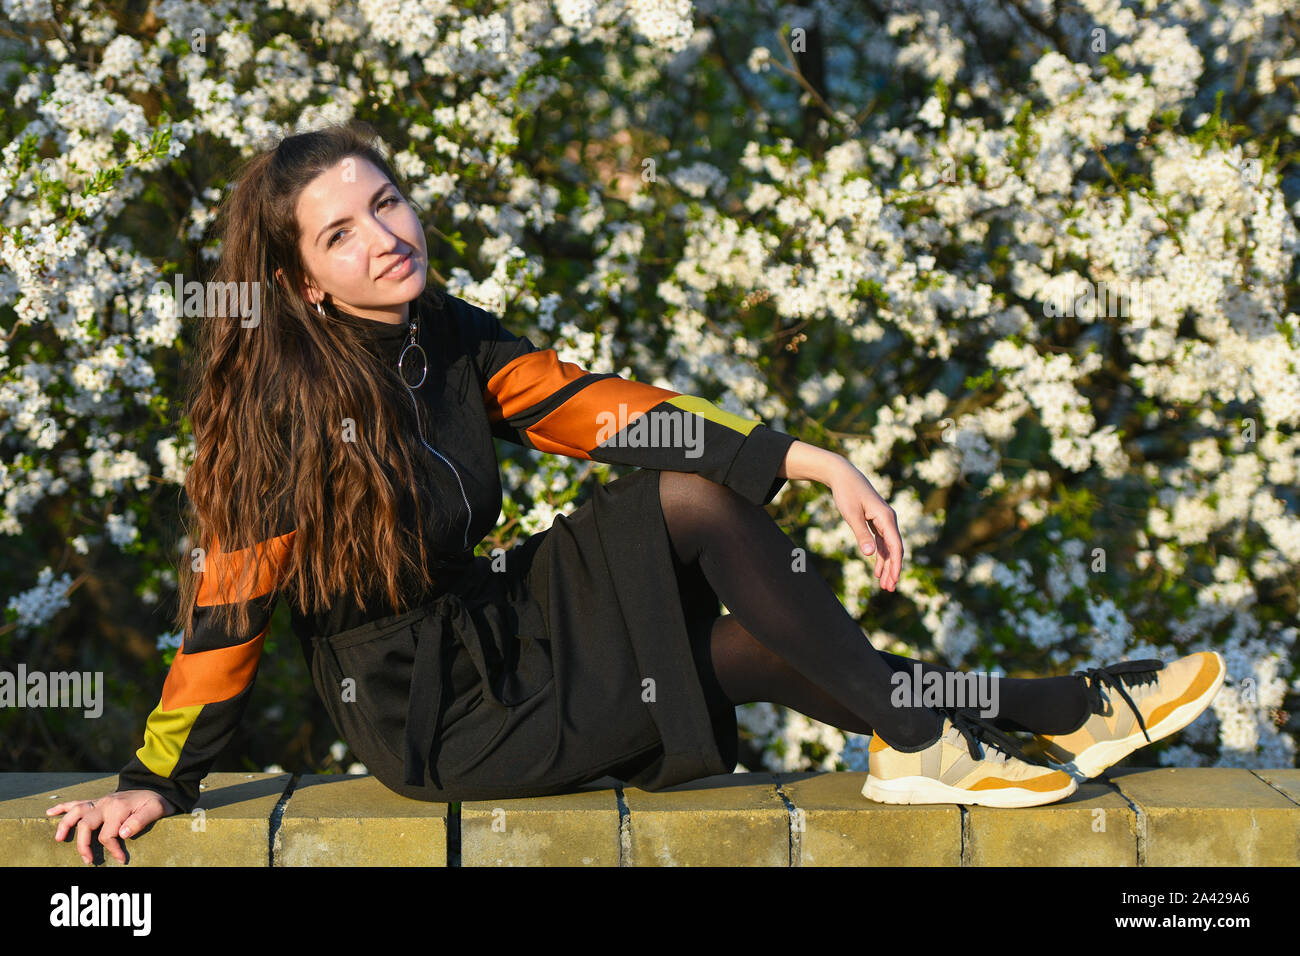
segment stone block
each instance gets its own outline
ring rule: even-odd
[[[896,805],[872,801],[861,794],[867,772],[781,773],[776,777],[793,808],[792,833],[798,866],[958,866],[961,862],[961,814],[957,805]]]
[[[300,778],[285,807],[276,830],[273,851],[273,866],[447,866],[450,804],[414,800],[395,793],[370,775],[305,775]]]
[[[710,776],[653,793],[630,787],[623,791],[629,818],[628,866],[790,866],[790,814],[776,790],[774,775],[767,773],[744,773]]]
[[[1076,792],[1066,799],[1036,807],[1006,808],[967,806],[964,866],[1028,866],[1057,867],[1092,866],[1138,866],[1137,816],[1127,801],[1111,786],[1094,780],[1080,784]]]
[[[542,797],[462,802],[460,811],[461,866],[620,866],[620,816],[616,792],[610,787],[587,786],[579,792]]]
[[[1233,768],[1128,768],[1108,770],[1107,775],[1126,798],[1138,807],[1144,866],[1300,866],[1300,807],[1249,770]]]

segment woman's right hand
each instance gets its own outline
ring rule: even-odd
[[[118,841],[135,835],[157,820],[176,811],[156,791],[137,789],[114,792],[100,798],[65,802],[46,809],[47,815],[67,813],[59,823],[55,836],[56,841],[62,842],[67,832],[75,825],[77,829],[77,845],[79,854],[85,863],[91,864],[93,860],[90,847],[92,831],[100,830],[99,841],[119,863],[125,863],[125,852]]]

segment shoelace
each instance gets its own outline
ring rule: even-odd
[[[1155,672],[1164,668],[1164,663],[1156,658],[1120,662],[1109,666],[1091,668],[1074,672],[1074,676],[1085,677],[1085,690],[1093,713],[1104,713],[1105,706],[1100,694],[1103,684],[1112,687],[1132,709],[1147,741],[1151,742],[1140,710],[1122,685],[1142,683],[1155,679]]]
[[[938,709],[947,715],[954,728],[965,737],[970,755],[973,760],[983,759],[978,746],[981,742],[1027,763],[1032,763],[1015,740],[999,731],[995,726],[972,710],[964,707],[943,707]]]

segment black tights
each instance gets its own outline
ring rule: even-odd
[[[815,569],[793,567],[794,544],[766,512],[727,487],[690,473],[660,472],[660,499],[682,591],[699,588],[699,574],[731,613],[715,618],[708,640],[712,677],[733,704],[765,701],[788,707],[814,719],[860,735],[879,732],[888,745],[904,751],[922,750],[936,739],[943,717],[935,709],[891,703],[891,675],[899,669],[911,674],[916,663],[926,672],[949,673],[952,669],[876,650]],[[998,678],[998,715],[990,720],[999,729],[1061,734],[1078,728],[1087,716],[1087,703],[1081,679],[1071,676],[1034,679]]]

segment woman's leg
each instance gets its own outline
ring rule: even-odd
[[[942,716],[930,708],[893,704],[891,674],[919,662],[877,652],[817,572],[792,568],[793,543],[764,510],[725,487],[698,476],[676,472],[660,472],[660,497],[677,568],[701,574],[732,614],[717,619],[710,637],[710,656],[719,685],[734,703],[769,700],[854,733],[878,733],[894,748],[910,752],[928,746],[937,736]],[[1069,677],[1034,680],[999,680],[1000,728],[1046,732],[1072,729],[1086,717],[1086,702],[1080,680]],[[922,663],[923,670],[950,670]]]
[[[734,705],[763,701],[790,708],[806,716],[846,731],[868,735],[874,734],[874,727],[857,714],[849,710],[748,633],[732,613],[715,618],[709,640],[709,655],[712,671],[711,677]]]
[[[854,733],[873,735],[873,727],[841,704],[747,632],[734,615],[728,613],[715,619],[709,643],[712,676],[726,697],[736,705],[764,700],[788,707],[811,718]],[[989,720],[1000,730],[1060,734],[1076,730],[1088,716],[1081,681],[1073,676],[1036,679],[999,678],[999,713]],[[944,674],[956,670],[880,651],[892,670],[913,674],[912,667],[919,663],[924,671]],[[698,572],[698,567],[686,569],[687,573]]]

